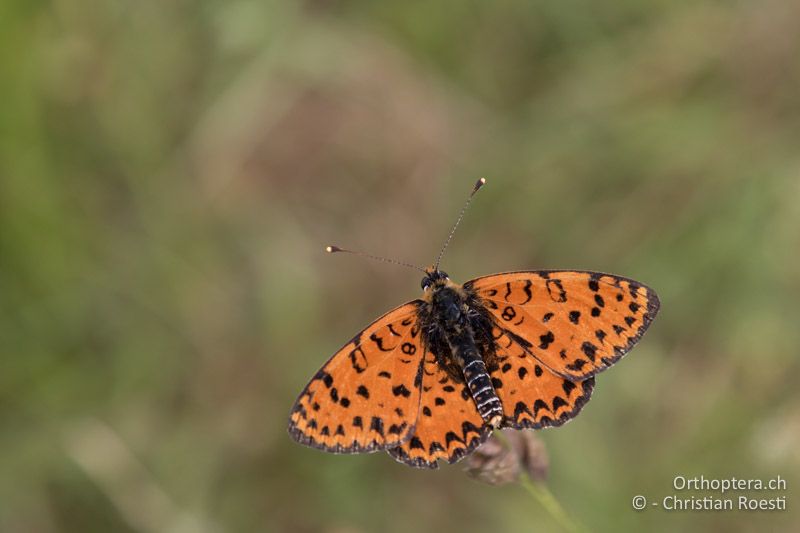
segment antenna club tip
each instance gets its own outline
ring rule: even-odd
[[[486,182],[486,178],[480,177],[477,181],[474,186],[472,194],[476,193]]]
[[[328,253],[332,253],[337,252],[342,250],[339,247],[330,245],[326,247],[325,250]]]

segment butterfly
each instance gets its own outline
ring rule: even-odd
[[[476,183],[434,266],[425,269],[336,247],[328,247],[328,252],[350,252],[423,270],[422,297],[391,310],[355,335],[322,366],[299,396],[290,413],[289,434],[296,442],[333,453],[358,453],[385,450],[398,461],[417,468],[437,468],[440,460],[453,464],[480,446],[496,428],[537,429],[561,425],[576,416],[591,397],[596,374],[613,365],[639,341],[659,310],[659,300],[654,290],[632,279],[598,272],[575,270],[541,270],[508,272],[476,278],[463,284],[454,283],[438,265],[473,195],[486,182],[483,178]]]

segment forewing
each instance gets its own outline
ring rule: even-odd
[[[394,309],[368,326],[341,349],[321,368],[299,396],[290,414],[289,433],[299,443],[336,453],[350,453],[374,451],[401,444],[410,437],[418,414],[422,381],[423,350],[416,311],[420,301],[414,301]]]
[[[633,280],[613,275],[586,271],[529,271],[499,274],[475,279],[465,284],[465,289],[475,291],[497,322],[525,351],[554,372],[571,380],[580,381],[605,369],[613,364],[636,344],[651,323],[659,309],[659,301],[654,291],[646,286]]]
[[[469,392],[463,383],[455,383],[438,363],[434,354],[427,351],[424,361],[420,413],[416,426],[410,439],[401,445],[388,450],[389,454],[399,461],[418,468],[438,468],[437,460],[443,460],[453,463],[464,457],[486,440],[492,429],[482,419]]]
[[[508,333],[496,327],[493,332],[496,358],[489,369],[497,393],[503,406],[504,418],[501,426],[517,429],[529,428],[534,429],[561,425],[577,415],[590,398],[594,384],[594,376],[580,381],[574,381],[555,374],[531,355]]]

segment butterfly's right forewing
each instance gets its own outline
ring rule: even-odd
[[[555,373],[571,380],[580,381],[596,374],[611,366],[629,351],[641,338],[658,312],[659,300],[654,291],[641,283],[615,275],[585,271],[523,271],[492,275],[476,279],[464,284],[465,289],[476,292],[501,329],[507,332],[526,352]]]
[[[353,453],[386,449],[406,442],[413,432],[418,415],[422,380],[423,347],[417,317],[418,300],[394,309],[368,326],[341,349],[323,366],[299,396],[290,414],[289,433],[297,441],[306,445],[337,453]]]

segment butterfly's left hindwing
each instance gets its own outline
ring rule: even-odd
[[[325,364],[301,393],[290,414],[289,433],[299,443],[336,453],[353,453],[380,450],[399,445],[408,440],[413,432],[419,409],[422,375],[423,349],[417,317],[418,300],[398,307],[372,323],[343,347]]]
[[[437,461],[441,459],[451,463],[458,461],[484,442],[491,432],[491,427],[485,424],[478,411],[475,403],[464,384],[454,382],[445,370],[439,364],[434,354],[427,351],[424,364],[422,384],[422,399],[420,405],[420,413],[413,436],[400,446],[388,450],[389,454],[399,461],[418,468],[438,468]]]

